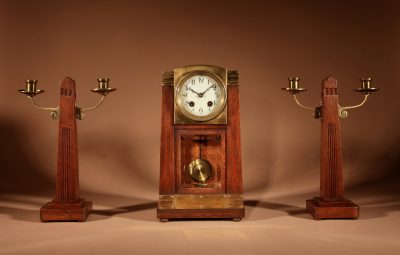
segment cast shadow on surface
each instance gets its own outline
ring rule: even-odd
[[[250,200],[245,200],[244,204],[246,208],[246,215],[245,220],[266,220],[277,217],[281,217],[287,215],[303,219],[311,219],[311,218],[305,209],[305,206],[303,207],[296,206],[289,203],[276,202],[276,200],[289,201],[295,202],[299,200],[303,200],[302,197],[306,197],[309,194],[302,196],[303,195],[288,196],[280,198],[274,198],[269,201],[265,201],[269,199],[260,200],[256,199]],[[255,208],[261,209],[265,209],[256,213],[253,209],[257,209]]]
[[[392,145],[387,147],[387,149],[377,154],[376,157],[365,159],[365,155],[360,155],[350,152],[357,152],[357,149],[351,149],[344,163],[344,168],[348,159],[363,160],[367,160],[367,167],[362,171],[369,174],[367,179],[363,174],[359,179],[360,181],[352,185],[345,186],[345,196],[360,206],[360,216],[359,220],[366,220],[374,218],[380,218],[387,217],[389,213],[396,211],[400,211],[400,173],[397,168],[400,164],[400,139],[393,139]],[[304,204],[304,207],[293,206],[288,203],[275,202],[271,202],[263,200],[246,200],[245,204],[249,210],[246,211],[247,215],[246,218],[250,220],[254,219],[265,219],[282,216],[272,212],[266,212],[265,217],[258,215],[253,217],[252,212],[254,208],[259,208],[282,211],[291,216],[308,219],[313,219],[305,210],[305,201],[319,195],[317,191],[313,193],[291,195],[284,197],[271,198],[271,201],[287,201]],[[353,144],[360,144],[356,142]]]
[[[6,206],[0,206],[0,213],[3,214],[7,215],[12,219],[18,221],[29,222],[33,222],[40,223],[40,217],[39,210],[31,209],[24,209],[16,207]]]
[[[13,120],[7,120],[7,118],[2,118],[0,121],[0,139],[3,145],[0,152],[0,161],[2,165],[0,173],[0,196],[6,194],[46,195],[50,194],[53,190],[54,184],[51,180],[40,171],[40,166],[35,158],[33,157],[31,151],[37,148],[30,148],[26,142],[28,133],[30,133],[26,125],[17,122]]]
[[[316,193],[311,193],[281,197],[275,197],[268,201],[268,199],[258,200],[245,200],[244,204],[246,207],[246,220],[268,220],[277,217],[281,217],[286,215],[302,219],[314,220],[310,214],[306,212],[306,200],[318,195],[317,191]],[[363,193],[358,193],[353,190],[349,193],[347,197],[354,202],[359,205],[360,211],[360,216],[357,220],[365,220],[388,217],[391,212],[400,211],[400,201],[398,201],[397,197],[386,193],[378,194],[370,193],[369,187],[365,187]],[[254,209],[258,208],[264,210],[247,210],[250,208]],[[301,202],[302,206],[296,206]],[[282,202],[275,202],[277,201],[284,201]]]
[[[29,147],[25,141],[27,140],[28,129],[21,123],[3,118],[0,122],[0,138],[3,144],[2,150],[0,153],[0,159],[2,163],[2,168],[0,172],[0,201],[5,202],[0,207],[0,214],[8,215],[13,219],[21,221],[40,222],[39,211],[41,206],[53,198],[55,190],[55,183],[52,181],[40,171],[41,166],[37,162],[30,152],[34,149]],[[106,207],[115,206],[111,209],[95,209],[89,217],[89,220],[94,219],[98,220],[111,217],[115,215],[122,216],[127,218],[136,219],[135,215],[129,213],[141,211],[157,207],[157,202],[131,197],[86,192],[83,188],[81,192],[83,196],[94,197],[94,208],[98,205],[102,205]],[[122,147],[112,148],[116,150],[109,150],[109,141],[99,141],[96,137],[88,141],[96,140],[92,147],[86,143],[89,150],[96,146],[97,151],[102,148],[107,149],[110,157],[116,156],[122,163],[121,167],[127,171],[137,168],[134,157],[125,154],[131,150],[128,143],[120,143]],[[138,177],[136,171],[131,171],[130,177],[142,179],[146,181],[147,176],[141,170]],[[137,219],[154,220],[157,218],[150,218],[145,215],[139,214]],[[120,205],[115,205],[115,201],[119,201]],[[57,159],[54,159],[54,168]],[[109,151],[112,151],[111,156]]]
[[[113,217],[121,217],[132,220],[143,221],[157,221],[156,215],[157,201],[148,200],[134,197],[116,195],[92,193],[87,193],[86,197],[93,201],[94,208],[89,216],[88,221],[93,221],[104,220],[109,219]],[[101,207],[107,207],[104,209],[98,209],[99,205]]]
[[[157,201],[148,200],[132,197],[97,193],[83,192],[82,196],[88,200],[93,202],[93,210],[91,211],[87,220],[89,222],[93,221],[106,220],[116,216],[138,221],[157,221],[156,215]],[[41,201],[34,201],[29,197],[12,196],[11,199],[4,200],[0,206],[0,214],[7,215],[12,219],[17,221],[32,222],[40,222],[40,207],[45,203],[49,201],[49,198],[41,198]]]
[[[155,150],[158,159],[159,157],[158,150],[159,148],[157,143],[156,149],[143,146],[143,143],[149,144],[147,137],[134,137],[138,140],[131,141],[123,136],[119,136],[116,134],[112,136],[107,136],[99,134],[95,135],[88,133],[78,142],[80,143],[81,155],[82,160],[89,158],[100,159],[108,162],[107,163],[112,165],[114,169],[118,170],[119,175],[123,175],[125,181],[128,180],[132,182],[132,186],[136,182],[149,185],[158,185],[158,181],[155,177],[156,175],[158,179],[158,168],[153,171],[148,170],[153,168],[150,165],[153,159]],[[155,191],[158,191],[158,186],[155,186]],[[106,185],[108,182],[104,181]],[[113,188],[112,193],[115,191]]]
[[[390,213],[396,211],[400,211],[400,173],[397,168],[400,164],[400,137],[394,137],[389,145],[383,151],[379,151],[375,156],[364,160],[368,160],[366,166],[361,169],[360,174],[365,178],[360,178],[361,181],[355,183],[346,188],[349,194],[354,197],[360,199],[360,202],[355,201],[360,207],[360,220],[366,219],[386,217]],[[357,153],[357,147],[348,151],[351,151],[349,159],[352,158],[358,160],[362,160]]]
[[[107,158],[112,161],[118,171],[124,174],[126,180],[132,180],[132,185],[135,185],[135,182],[139,182],[142,184],[146,184],[150,187],[154,184],[154,196],[157,196],[158,187],[150,171],[137,162],[150,161],[149,156],[143,148],[139,146],[134,142],[130,142],[124,137],[111,137],[99,135],[94,135],[88,134],[82,142],[82,149],[90,156],[97,158]],[[157,208],[157,201],[147,200],[136,197],[98,193],[88,193],[89,198],[93,196],[94,208],[98,205],[106,207],[108,209],[94,209],[89,217],[88,221],[97,220],[102,220],[116,216],[135,220],[152,221],[156,221],[155,208]],[[104,185],[107,185],[107,180],[104,180]],[[147,211],[147,215],[140,212]],[[150,214],[149,211],[150,209],[154,209]],[[102,185],[100,182],[98,185]]]
[[[8,215],[12,219],[16,220],[34,222],[40,222],[39,213],[39,209],[42,204],[35,198],[41,198],[49,196],[54,192],[54,183],[40,170],[41,166],[37,163],[38,161],[32,155],[31,151],[37,148],[31,148],[27,142],[30,131],[24,124],[15,120],[11,120],[6,117],[0,117],[0,139],[3,145],[0,152],[0,161],[2,165],[0,173],[0,200],[6,204],[0,206],[0,214]],[[27,205],[38,208],[37,210],[33,209],[26,209],[20,208]]]

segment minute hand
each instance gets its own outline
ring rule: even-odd
[[[211,86],[204,91],[205,92],[199,93],[199,95],[201,98],[209,89],[214,88],[217,86],[215,84]]]

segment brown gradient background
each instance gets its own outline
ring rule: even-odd
[[[92,250],[100,254],[161,254],[162,250],[169,253],[197,254],[250,253],[292,254],[289,249],[310,253],[332,252],[372,254],[377,251],[396,254],[399,250],[400,205],[399,184],[400,142],[399,87],[400,73],[400,31],[399,4],[395,1],[155,1],[4,1],[0,2],[0,135],[2,147],[0,157],[0,221],[5,230],[0,233],[0,254],[38,253],[55,252],[65,254]],[[243,171],[247,216],[241,223],[200,221],[156,223],[155,211],[158,194],[161,87],[161,72],[189,64],[212,64],[240,71],[240,87]],[[81,194],[94,201],[96,210],[87,223],[39,224],[38,207],[53,196],[55,176],[58,122],[50,119],[47,112],[36,110],[16,90],[24,87],[24,79],[38,79],[40,88],[47,91],[36,99],[43,106],[58,106],[59,81],[68,75],[77,82],[78,106],[93,106],[98,98],[88,90],[97,86],[96,77],[109,77],[111,86],[119,90],[107,97],[103,106],[78,123]],[[340,101],[343,106],[358,104],[362,97],[353,91],[359,84],[359,78],[371,76],[381,91],[371,96],[364,107],[349,112],[349,117],[341,121],[346,193],[363,207],[360,221],[332,221],[314,222],[303,210],[304,200],[319,193],[319,121],[312,118],[311,113],[297,107],[291,97],[279,89],[286,86],[288,76],[300,76],[302,85],[310,90],[300,96],[303,103],[312,106],[319,105],[321,80],[331,75],[338,80]]]

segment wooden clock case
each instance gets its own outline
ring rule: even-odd
[[[161,150],[160,163],[159,204],[158,202],[157,217],[162,221],[180,218],[228,218],[239,220],[244,217],[241,158],[238,72],[215,66],[197,65],[177,68],[172,72],[164,72],[162,86]],[[176,105],[175,90],[180,80],[186,75],[198,71],[210,73],[219,77],[224,84],[226,91],[226,105],[220,114],[211,120],[201,122],[192,120],[183,116]],[[208,180],[204,183],[197,182],[189,176],[188,165],[200,156],[209,162],[213,172]]]

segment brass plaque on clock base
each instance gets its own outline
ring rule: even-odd
[[[81,199],[78,203],[72,203],[66,204],[56,203],[53,201],[47,203],[41,207],[40,212],[40,217],[42,222],[63,221],[78,221],[82,222],[86,220],[89,214],[92,209],[92,202]]]
[[[314,197],[314,199],[306,200],[306,211],[312,215],[316,220],[327,219],[357,219],[359,216],[359,209],[358,205],[351,201],[346,199],[345,200],[333,203],[325,203],[318,197]]]
[[[163,195],[159,197],[159,203],[157,213],[158,218],[162,221],[169,219],[192,218],[231,218],[237,220],[243,218],[245,213],[243,205],[243,198],[241,194],[178,194],[174,195]]]

